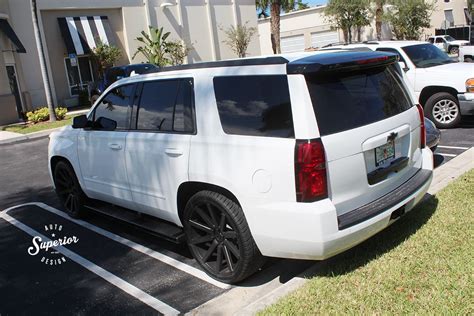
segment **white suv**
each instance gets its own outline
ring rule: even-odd
[[[426,116],[435,123],[438,128],[449,128],[456,127],[461,121],[461,115],[474,115],[474,64],[456,62],[443,52],[432,45],[425,42],[415,41],[373,41],[356,44],[330,46],[330,49],[340,48],[347,49],[356,48],[360,49],[361,47],[376,51],[390,52],[398,55],[401,66],[406,73],[407,80],[420,104],[424,107]]]
[[[109,209],[109,213],[131,222],[141,221],[142,226],[153,225],[163,235],[183,235],[193,255],[206,272],[216,279],[231,283],[240,281],[261,267],[263,256],[310,259],[326,259],[354,246],[388,226],[420,201],[431,183],[433,164],[432,153],[425,145],[423,111],[410,97],[393,54],[370,52],[340,52],[319,52],[188,65],[121,80],[109,87],[86,116],[75,117],[73,125],[51,135],[49,150],[49,167],[56,191],[70,216],[80,216],[88,209]],[[98,199],[121,207],[118,211],[100,204]],[[130,209],[140,213],[136,220]]]

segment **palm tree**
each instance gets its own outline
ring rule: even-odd
[[[264,11],[270,8],[271,24],[271,36],[272,48],[275,55],[281,53],[280,38],[280,14],[282,10],[285,11],[291,10],[295,7],[295,3],[297,3],[300,1],[290,0],[256,0],[256,7]]]
[[[42,40],[40,34],[37,15],[37,5],[36,0],[31,0],[31,9],[35,40],[36,40],[36,44],[38,52],[41,72],[46,96],[46,99],[49,111],[49,115],[50,121],[56,121],[56,116],[52,99],[52,95],[51,90],[49,79],[46,67],[46,59],[44,54],[44,50]]]
[[[376,0],[374,1],[376,6],[375,11],[375,18],[376,30],[377,40],[382,40],[382,26],[383,20],[384,8],[383,8],[387,1],[388,0]]]

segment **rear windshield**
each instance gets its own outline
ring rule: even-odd
[[[380,67],[350,72],[341,72],[325,74],[308,74],[306,79],[321,136],[341,132],[376,122],[401,113],[413,106],[402,84],[402,80],[393,66],[389,67]]]

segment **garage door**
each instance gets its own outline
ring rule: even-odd
[[[282,37],[281,40],[281,49],[282,53],[299,52],[300,52],[304,51],[305,47],[304,35],[297,35],[299,36]]]
[[[336,31],[328,31],[324,32],[321,32],[311,33],[311,39],[312,47],[316,48],[319,47],[323,47],[326,45],[339,42],[339,33]]]

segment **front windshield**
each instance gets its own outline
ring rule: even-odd
[[[449,35],[448,35],[446,36],[445,37],[446,41],[450,42],[455,41],[455,39]]]
[[[435,46],[430,44],[421,44],[417,45],[407,46],[402,48],[417,68],[427,68],[441,65],[455,62],[444,52]]]

